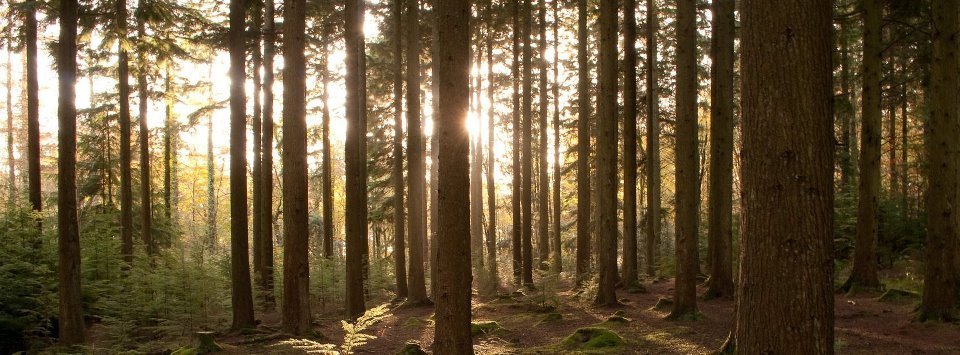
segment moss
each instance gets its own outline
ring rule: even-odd
[[[657,302],[652,309],[654,310],[663,311],[669,310],[673,305],[674,303],[672,299],[668,298],[660,298]]]
[[[596,327],[578,328],[574,333],[563,340],[561,345],[568,349],[585,350],[608,349],[624,346],[626,343],[620,335],[613,331],[608,329]]]
[[[896,289],[891,288],[887,290],[880,296],[878,300],[882,302],[896,303],[916,300],[920,298],[919,294],[915,292],[906,290]]]
[[[698,321],[706,319],[706,317],[702,313],[698,312],[687,312],[683,313],[678,314],[672,313],[665,317],[665,320],[674,321]]]
[[[553,312],[555,313],[548,313],[543,319],[544,322],[554,322],[558,321],[563,320],[563,315],[559,313]]]
[[[404,321],[401,326],[404,328],[423,328],[433,323],[433,320],[422,318],[412,317]]]
[[[473,336],[479,336],[493,333],[503,329],[498,322],[494,321],[477,321],[471,323],[471,332]]]
[[[425,355],[428,354],[424,351],[419,343],[414,341],[408,341],[405,345],[396,355]]]
[[[180,348],[179,348],[171,353],[171,355],[196,355],[197,353],[196,349],[192,347],[189,347],[185,346]]]
[[[605,323],[620,324],[626,324],[631,322],[632,320],[621,315],[613,315],[606,319]]]

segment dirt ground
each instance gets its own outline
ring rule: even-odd
[[[619,334],[626,342],[625,346],[596,353],[657,354],[706,354],[717,350],[728,335],[733,324],[733,300],[700,301],[699,306],[705,318],[695,321],[669,321],[664,319],[668,311],[652,309],[658,300],[672,295],[672,279],[647,285],[647,293],[617,292],[624,305],[618,308],[598,308],[591,305],[588,295],[578,296],[571,291],[545,292],[551,296],[543,297],[544,292],[530,291],[514,297],[474,297],[474,321],[496,321],[503,329],[474,337],[476,354],[545,354],[562,353],[556,345],[579,328],[599,324]],[[879,301],[877,295],[864,294],[855,296],[838,295],[836,299],[836,351],[840,354],[960,354],[960,324],[917,323],[911,320],[915,302],[884,303]],[[364,333],[377,337],[354,351],[359,354],[395,354],[409,341],[415,341],[428,348],[433,335],[432,307],[393,307],[386,317]],[[244,354],[265,353],[297,354],[305,352],[280,342],[261,335],[235,335],[220,338],[228,353]],[[319,337],[313,341],[340,344],[344,334],[339,320],[333,316],[316,321]],[[618,324],[603,323],[618,310],[630,322]],[[263,329],[275,329],[280,321],[275,315],[266,315]],[[562,320],[544,320],[552,313],[562,314]]]

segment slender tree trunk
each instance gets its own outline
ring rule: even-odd
[[[274,0],[264,0],[264,53],[263,64],[264,68],[263,87],[263,102],[261,140],[262,173],[261,180],[261,205],[257,207],[256,213],[260,214],[260,225],[256,227],[261,230],[261,260],[263,268],[263,273],[260,281],[264,299],[264,309],[271,310],[274,306],[274,279],[273,270],[274,262],[273,199],[273,176],[274,94],[273,90],[274,76],[274,58],[276,38],[274,13],[275,9]]]
[[[547,6],[545,0],[538,0],[538,13],[539,31],[538,50],[539,58],[538,62],[539,80],[539,109],[538,122],[539,132],[538,196],[538,245],[540,262],[539,269],[546,270],[549,266],[550,261],[549,230],[549,192],[548,157],[548,128],[547,119],[549,112],[548,67],[546,56],[547,52],[546,27],[546,18]]]
[[[889,136],[889,142],[890,146],[888,158],[888,169],[889,176],[888,187],[890,196],[895,200],[898,199],[899,193],[899,188],[897,185],[899,181],[897,165],[898,161],[897,156],[898,149],[897,136],[897,121],[898,107],[897,102],[894,102],[894,98],[891,97],[888,109],[889,111],[889,117],[887,129]]]
[[[588,16],[587,7],[587,0],[577,0],[578,19],[577,30],[578,85],[577,90],[578,119],[577,138],[577,194],[576,281],[578,287],[583,285],[583,283],[589,276],[591,260],[591,194],[590,147],[591,139],[590,126],[591,104],[590,91],[591,79],[587,48],[589,40],[587,29]]]
[[[322,120],[322,197],[323,229],[323,256],[327,259],[332,259],[334,255],[333,244],[333,237],[334,231],[333,224],[334,220],[333,203],[332,176],[332,154],[330,140],[330,123],[331,117],[329,103],[329,72],[328,68],[329,48],[329,41],[330,24],[325,22],[321,40],[323,48],[320,61],[321,78],[323,91],[321,98],[323,103]]]
[[[131,121],[129,103],[130,90],[129,83],[129,74],[127,45],[127,15],[126,0],[117,0],[116,5],[116,17],[118,35],[121,41],[118,45],[118,73],[119,107],[120,145],[120,214],[121,255],[127,264],[132,263],[134,250],[133,233],[132,193],[131,148]]]
[[[854,265],[849,278],[841,288],[845,291],[864,289],[876,289],[880,288],[876,255],[877,239],[879,227],[879,209],[878,205],[881,174],[880,170],[882,129],[881,98],[881,7],[876,0],[863,0],[864,20],[863,89],[861,131],[861,148],[859,193],[857,221],[857,234],[854,252]]]
[[[615,288],[617,281],[617,194],[617,98],[618,94],[617,75],[617,51],[618,29],[617,22],[618,0],[601,0],[599,14],[599,77],[600,91],[597,101],[599,117],[598,129],[597,166],[598,192],[597,196],[598,208],[598,235],[599,239],[598,258],[599,282],[595,303],[604,306],[613,306],[619,303],[616,297]]]
[[[146,247],[147,254],[151,256],[156,255],[158,251],[158,247],[152,236],[152,196],[151,187],[149,131],[147,121],[149,97],[149,90],[146,73],[147,69],[145,54],[142,50],[138,50],[138,60],[139,72],[137,77],[138,85],[139,109],[140,180],[141,208],[141,237]],[[144,19],[138,14],[137,25],[137,36],[142,42],[146,36]],[[138,0],[138,7],[142,12],[145,5],[143,0]]]
[[[851,129],[852,131],[851,122],[854,114],[851,94],[850,81],[851,65],[849,36],[848,32],[850,26],[847,20],[841,20],[837,34],[840,38],[840,60],[841,72],[840,76],[841,84],[841,107],[838,108],[840,115],[839,119],[841,127],[841,140],[840,145],[841,151],[839,155],[840,171],[840,183],[841,191],[847,193],[853,180],[852,152]]]
[[[624,84],[623,95],[624,99],[623,114],[623,161],[622,165],[624,172],[623,179],[623,243],[624,247],[622,259],[623,277],[621,281],[626,288],[640,288],[638,267],[637,222],[637,187],[638,183],[637,170],[637,67],[636,34],[636,0],[624,0]]]
[[[743,182],[743,229],[740,247],[740,275],[738,279],[735,333],[737,353],[834,354],[833,235],[833,182],[834,166],[832,57],[832,0],[795,2],[744,0],[742,4],[743,132],[742,164]]]
[[[285,34],[283,44],[284,63],[282,130],[283,198],[284,237],[282,327],[285,332],[298,335],[306,334],[311,328],[308,251],[309,247],[309,234],[307,193],[308,185],[306,107],[305,26],[306,0],[284,0],[284,19],[283,30]]]
[[[437,243],[439,232],[438,208],[439,204],[439,188],[437,179],[438,175],[439,129],[438,125],[434,123],[430,144],[431,157],[430,190],[431,194],[430,209],[430,261],[431,283],[431,294],[433,299],[437,299],[437,270]],[[436,59],[439,55],[438,27],[439,23],[436,10],[437,0],[433,0],[430,5],[434,8],[432,24],[431,53],[433,58],[431,62],[431,90],[433,121],[436,122],[436,114],[439,110],[439,97],[440,87],[438,77],[438,63]]]
[[[960,133],[960,121],[958,117],[957,89],[958,85],[958,47],[956,35],[958,28],[958,2],[950,0],[932,0],[933,26],[933,54],[931,84],[931,109],[927,145],[929,162],[927,176],[929,182],[927,194],[927,223],[926,260],[922,301],[919,308],[919,320],[956,320],[960,315],[957,311],[957,283],[959,278],[956,267],[958,233],[956,204],[958,192],[958,158],[956,138]]]
[[[24,24],[26,55],[26,62],[27,130],[27,154],[29,199],[31,203],[32,210],[38,212],[42,210],[40,163],[39,102],[38,68],[37,61],[38,57],[37,44],[37,30],[36,9],[34,4],[26,9]]]
[[[7,128],[7,144],[9,176],[9,202],[10,206],[15,206],[17,198],[16,177],[15,160],[13,151],[14,149],[14,122],[12,96],[12,66],[11,55],[13,51],[11,42],[8,42],[6,48],[7,53],[6,64],[6,84],[5,82],[6,100]],[[8,32],[13,39],[13,27],[11,25]]]
[[[172,222],[172,215],[174,207],[174,198],[173,185],[175,164],[176,158],[175,146],[177,138],[178,129],[173,117],[173,97],[170,68],[166,67],[164,77],[164,98],[165,109],[164,132],[163,170],[164,182],[163,192],[164,204],[164,215],[167,220]]]
[[[230,69],[231,79],[230,102],[231,123],[230,130],[230,147],[231,249],[231,294],[234,329],[250,328],[255,326],[252,295],[249,270],[248,245],[246,159],[246,114],[245,104],[246,100],[243,88],[245,80],[245,4],[239,0],[230,0],[230,24],[229,39],[231,64]]]
[[[407,275],[408,297],[408,304],[430,304],[425,285],[424,258],[424,241],[426,237],[426,230],[424,220],[426,210],[425,199],[425,176],[424,143],[421,114],[420,87],[421,78],[420,57],[421,52],[420,41],[419,0],[406,0],[406,20],[407,50],[406,54],[407,116],[408,133],[407,138],[407,166],[409,190],[408,209],[408,237],[410,245],[409,271]]]
[[[648,276],[652,277],[656,275],[656,259],[661,230],[661,200],[660,149],[659,99],[660,91],[659,86],[658,49],[657,34],[659,30],[659,23],[656,0],[647,0],[647,32],[646,36],[647,56],[646,60],[647,72],[647,155],[647,164],[646,169],[648,186],[647,193],[647,225],[645,242],[646,246],[646,271]]]
[[[713,23],[711,82],[711,98],[710,171],[708,231],[710,274],[706,298],[728,298],[734,296],[734,288],[732,254],[732,222],[734,111],[734,72],[735,0],[714,0],[712,5]]]
[[[899,195],[901,206],[908,216],[910,212],[908,203],[909,189],[909,160],[908,156],[909,138],[909,132],[908,123],[909,119],[908,112],[908,101],[905,93],[902,101],[901,99],[901,116],[900,127],[902,140],[900,141],[901,147],[900,161],[896,166],[900,171],[899,175],[900,181],[900,193]]]
[[[553,231],[551,244],[553,249],[553,256],[552,271],[558,273],[562,271],[563,267],[561,237],[561,222],[562,206],[560,190],[561,174],[560,142],[562,138],[560,128],[559,85],[559,43],[558,30],[560,21],[558,15],[558,1],[552,1],[553,24],[552,28],[553,32],[553,81],[552,94],[554,98],[553,105],[554,157],[553,186],[552,194],[553,202]],[[492,92],[490,101],[492,102]],[[492,68],[488,71],[492,72]]]
[[[215,187],[215,173],[216,163],[214,159],[213,136],[213,116],[212,113],[208,115],[207,128],[207,214],[206,218],[207,230],[207,240],[212,252],[218,248],[217,223],[217,209],[218,202]],[[212,69],[212,64],[208,71],[208,80],[211,84],[208,93],[208,102],[213,102]]]
[[[262,202],[262,137],[262,104],[261,100],[262,84],[260,71],[262,66],[262,56],[261,47],[263,12],[262,4],[251,6],[251,34],[252,44],[251,48],[253,85],[253,111],[252,118],[253,164],[251,172],[252,178],[252,238],[253,242],[252,249],[255,290],[257,299],[262,298],[262,280],[264,272],[262,252],[263,248],[262,233],[260,226],[262,222],[262,215],[258,212]]]
[[[366,309],[364,302],[364,274],[367,252],[366,185],[365,171],[366,157],[365,145],[366,129],[364,116],[366,108],[365,101],[366,90],[363,59],[364,53],[363,24],[364,4],[362,0],[347,0],[345,9],[346,67],[346,115],[349,128],[345,144],[346,190],[346,310],[348,318],[356,318],[363,314]]]
[[[481,126],[479,118],[483,109],[481,100],[482,86],[482,76],[478,73],[476,77],[476,83],[471,88],[475,110],[475,116],[477,120],[474,127],[476,133],[471,143],[470,152],[471,159],[470,164],[470,187],[471,247],[471,256],[475,274],[479,275],[483,270],[483,216],[482,161]],[[482,46],[478,43],[477,48],[473,50],[476,54],[476,63],[482,63]],[[475,39],[479,42],[482,37],[482,34],[477,27]]]
[[[74,0],[60,0],[59,16],[60,30],[57,55],[59,86],[58,117],[59,124],[58,137],[58,251],[58,288],[59,300],[58,337],[60,346],[71,346],[83,343],[85,336],[81,296],[80,271],[80,243],[76,178],[77,114],[75,104],[75,88],[77,73],[77,42],[78,2]]]
[[[513,24],[512,35],[512,66],[511,70],[512,92],[512,120],[513,138],[512,151],[513,155],[512,174],[512,194],[511,198],[512,204],[512,267],[515,284],[521,284],[522,280],[523,258],[523,248],[522,237],[523,231],[521,202],[522,196],[522,175],[521,142],[522,138],[521,99],[520,84],[522,76],[521,67],[521,40],[522,34],[520,12],[520,0],[513,0],[511,4],[511,12]]]
[[[487,21],[485,25],[486,31],[486,49],[488,78],[487,95],[490,106],[487,111],[488,128],[487,139],[487,177],[488,217],[489,225],[487,229],[486,242],[491,289],[495,292],[499,289],[499,280],[497,260],[497,215],[495,173],[496,154],[495,149],[496,123],[496,111],[494,82],[493,55],[493,38],[494,29],[490,21],[493,19],[493,0],[487,0],[485,6]]]
[[[394,48],[394,74],[393,89],[394,129],[393,146],[394,162],[392,176],[394,188],[394,245],[393,252],[395,260],[395,272],[397,291],[397,298],[406,298],[408,293],[406,269],[405,232],[405,213],[403,167],[404,158],[403,153],[403,78],[402,24],[403,20],[402,16],[403,0],[394,0]]]
[[[677,4],[677,82],[676,105],[677,109],[676,140],[676,250],[677,275],[675,279],[674,302],[670,318],[682,318],[698,312],[696,294],[697,275],[699,271],[698,245],[699,199],[700,195],[697,91],[696,0],[679,0]]]
[[[470,137],[464,126],[467,115],[469,96],[470,36],[470,0],[439,0],[437,4],[438,43],[437,71],[440,88],[438,119],[439,133],[439,192],[444,197],[440,201],[439,211],[438,267],[436,321],[433,349],[435,354],[472,354],[471,323],[471,265],[463,260],[469,260],[471,244],[467,238],[462,238],[470,231],[469,176],[469,156]]]
[[[532,268],[532,236],[533,232],[532,219],[532,150],[531,136],[532,132],[532,71],[531,64],[532,58],[531,37],[531,15],[532,9],[531,0],[523,0],[523,7],[521,20],[522,24],[523,58],[522,63],[522,154],[522,186],[521,197],[522,221],[522,283],[528,287],[533,285]]]

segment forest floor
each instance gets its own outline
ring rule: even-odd
[[[553,289],[496,297],[474,297],[473,316],[475,322],[496,321],[502,329],[486,331],[474,337],[476,354],[554,354],[558,353],[637,354],[704,354],[714,352],[724,343],[733,323],[734,300],[712,300],[698,302],[704,318],[694,321],[669,321],[664,319],[670,309],[658,310],[653,308],[661,298],[671,298],[673,291],[672,278],[649,284],[645,293],[617,292],[624,306],[616,308],[599,308],[591,305],[592,295],[578,295],[561,283]],[[960,324],[917,323],[912,321],[915,299],[892,303],[879,301],[877,294],[836,295],[836,352],[842,354],[960,354]],[[353,351],[360,354],[396,354],[410,341],[415,341],[427,348],[432,341],[434,326],[431,307],[393,307],[382,319],[363,332],[376,337]],[[226,353],[243,354],[269,353],[274,354],[296,354],[305,352],[264,332],[259,335],[226,335],[217,338],[224,345]],[[564,339],[584,327],[597,327],[614,331],[625,341],[622,345],[605,348],[577,347],[582,344],[564,343]],[[333,316],[316,320],[318,337],[312,341],[340,344],[345,334],[340,322]],[[279,317],[274,314],[264,316],[263,328],[267,330],[279,328]],[[627,322],[611,322],[607,320],[619,310]]]

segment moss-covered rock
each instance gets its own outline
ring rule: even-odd
[[[396,355],[425,355],[428,354],[424,351],[419,343],[415,341],[408,341],[405,345]]]
[[[478,336],[490,334],[499,331],[503,329],[499,323],[495,321],[478,321],[474,322],[471,322],[471,332],[473,336]]]
[[[624,346],[626,343],[622,337],[613,330],[597,327],[578,328],[574,333],[563,340],[561,344],[564,348],[578,350],[586,350],[609,349]]]

